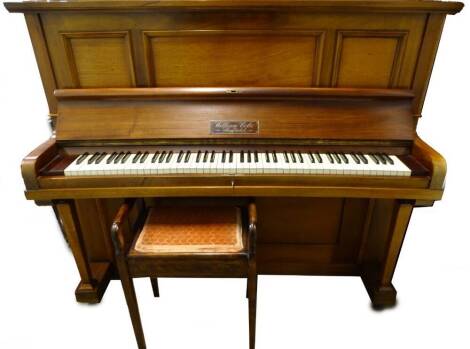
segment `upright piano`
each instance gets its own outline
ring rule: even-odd
[[[157,0],[49,0],[5,3],[8,11],[24,13],[47,99],[53,135],[23,159],[22,170],[27,198],[41,205],[53,206],[75,259],[80,279],[75,295],[78,302],[96,303],[101,301],[110,280],[117,278],[109,232],[111,220],[123,200],[138,197],[146,202],[163,201],[173,202],[255,200],[258,210],[257,266],[260,274],[297,275],[348,275],[361,277],[374,306],[393,306],[397,297],[392,278],[413,208],[431,205],[442,197],[446,172],[445,159],[418,136],[416,131],[446,15],[458,13],[464,5],[457,2],[401,0]]]

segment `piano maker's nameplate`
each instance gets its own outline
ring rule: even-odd
[[[218,120],[210,121],[210,133],[213,134],[258,134],[259,130],[259,121],[236,121]]]

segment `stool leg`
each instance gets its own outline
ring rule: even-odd
[[[256,261],[249,261],[248,284],[248,291],[249,313],[249,349],[255,349],[256,325],[256,317],[257,295],[257,282]]]
[[[158,278],[154,277],[151,277],[150,279],[153,292],[154,296],[155,297],[159,297],[159,293]]]
[[[129,275],[126,263],[123,260],[117,259],[117,264],[123,289],[132,323],[137,343],[139,349],[146,349],[146,345],[143,330],[137,302],[135,290],[133,280]]]

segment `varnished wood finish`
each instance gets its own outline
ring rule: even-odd
[[[22,174],[24,182],[26,187],[30,189],[39,189],[38,178],[39,170],[52,160],[57,154],[58,150],[55,143],[55,140],[51,138],[39,146],[25,157],[22,162],[21,167]]]
[[[25,17],[29,33],[40,72],[49,109],[50,114],[57,114],[57,102],[53,95],[53,91],[57,88],[57,84],[55,78],[53,69],[43,31],[41,20],[39,14],[25,14]]]
[[[246,138],[279,139],[286,138],[309,139],[384,140],[412,140],[414,136],[414,120],[411,111],[411,99],[407,91],[388,94],[380,90],[366,93],[366,97],[360,95],[360,91],[350,92],[355,97],[348,97],[348,91],[340,90],[337,97],[337,88],[327,91],[278,89],[242,90],[240,94],[234,88],[206,91],[200,88],[193,90],[189,89],[179,92],[172,92],[167,89],[161,94],[167,93],[173,95],[171,100],[159,98],[160,93],[155,93],[154,99],[148,92],[145,99],[128,97],[124,99],[116,99],[111,90],[102,100],[94,96],[88,101],[82,92],[78,100],[70,97],[64,100],[59,100],[59,112],[56,135],[58,141],[102,140],[192,139],[211,138],[235,139]],[[259,134],[234,134],[230,135],[210,134],[210,124],[212,120],[223,120],[255,121],[259,123]],[[201,95],[209,95],[201,100]],[[130,92],[122,91],[123,96]],[[381,96],[373,99],[374,95]]]
[[[42,204],[57,204],[82,279],[77,289],[77,301],[99,302],[106,286],[119,268],[140,348],[145,346],[131,276],[148,276],[153,264],[146,259],[132,259],[126,264],[116,257],[108,231],[122,203],[128,198],[139,198],[131,214],[137,215],[143,202],[171,200],[185,204],[209,198],[220,203],[251,199],[257,204],[258,241],[255,265],[238,256],[226,257],[219,268],[209,260],[188,258],[183,269],[176,268],[182,259],[168,258],[157,270],[163,276],[230,276],[249,277],[250,348],[254,348],[256,274],[361,275],[374,305],[393,305],[397,294],[391,281],[412,207],[429,205],[442,198],[446,169],[444,158],[417,136],[416,131],[446,15],[458,13],[464,5],[457,2],[426,1],[228,0],[38,1],[5,4],[10,12],[24,12],[51,114],[57,117],[56,137],[41,145],[23,160],[22,169],[27,198]],[[246,146],[309,147],[339,151],[384,152],[411,159],[418,169],[410,178],[367,178],[360,176],[224,176],[220,175],[64,178],[63,167],[83,151],[109,151],[124,147],[130,150],[160,146],[211,147]],[[209,120],[259,120],[258,135],[211,135]],[[132,228],[125,224],[120,227],[124,243],[132,241]]]
[[[315,1],[295,0],[291,1],[281,0],[276,1],[262,0],[253,1],[247,0],[212,0],[208,1],[188,0],[183,1],[179,0],[165,0],[157,2],[143,0],[106,2],[83,0],[66,2],[58,1],[44,1],[16,3],[12,2],[4,4],[10,12],[21,12],[45,10],[122,10],[124,11],[148,9],[169,9],[176,8],[192,10],[197,9],[256,9],[295,9],[304,11],[310,9],[321,11],[331,10],[353,12],[371,11],[380,12],[393,12],[399,10],[403,10],[411,12],[440,12],[454,14],[462,10],[463,4],[458,2],[420,1],[354,1],[354,3],[347,1]]]
[[[431,181],[429,187],[433,189],[443,189],[445,184],[445,179],[447,170],[447,166],[444,157],[435,150],[421,139],[418,136],[415,140],[414,145],[412,149],[412,154],[420,159],[425,166],[432,171]]]
[[[76,215],[75,208],[72,202],[66,202],[64,203],[59,203],[56,205],[58,213],[64,228],[67,239],[74,253],[74,255],[81,278],[83,282],[89,285],[89,287],[93,287],[94,280],[88,263],[86,254],[81,235],[79,223]]]
[[[72,201],[57,202],[55,206],[62,224],[67,240],[71,248],[77,265],[81,280],[75,292],[77,301],[89,303],[97,303],[101,301],[101,298],[105,291],[110,279],[110,263],[103,262],[101,263],[90,263],[88,252],[84,243],[80,224],[76,210],[76,207]]]
[[[414,201],[383,201],[376,202],[374,212],[369,227],[369,234],[366,248],[361,259],[362,271],[362,279],[371,299],[373,305],[376,307],[393,306],[396,302],[396,291],[391,282],[401,248],[414,205]]]
[[[445,15],[460,12],[463,3],[434,1],[341,1],[223,0],[195,1],[169,0],[154,2],[149,0],[117,1],[70,1],[36,1],[5,4],[8,11],[26,13],[51,113],[55,113],[54,88],[98,87],[171,86],[187,87],[196,86],[254,86],[407,88],[415,91],[414,113],[420,115]],[[100,46],[102,50],[92,50],[92,46]]]

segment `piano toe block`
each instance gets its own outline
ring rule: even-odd
[[[373,309],[379,310],[392,307],[396,305],[396,298],[397,292],[392,284],[386,286],[382,285],[378,285],[371,282],[364,278],[362,278],[364,284],[369,296],[371,300]]]
[[[80,303],[95,304],[100,303],[104,293],[111,279],[111,263],[102,262],[104,263],[91,263],[90,267],[93,275],[93,283],[85,283],[81,281],[78,285],[75,291],[76,301]]]

